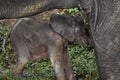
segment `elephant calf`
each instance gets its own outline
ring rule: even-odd
[[[55,70],[57,78],[57,80],[65,80],[66,77],[67,79],[68,80],[73,80],[73,74],[71,68],[70,60],[67,51],[67,45],[74,42],[79,43],[82,45],[87,45],[92,42],[91,41],[88,29],[80,22],[79,22],[74,18],[70,16],[60,15],[52,15],[49,23],[47,22],[39,22],[41,23],[36,22],[32,19],[20,19],[14,26],[14,27],[11,32],[10,37],[12,43],[13,49],[16,52],[17,56],[17,63],[14,69],[13,70],[15,75],[21,75],[23,71],[25,64],[30,60],[42,59],[45,58],[50,57],[50,59]]]

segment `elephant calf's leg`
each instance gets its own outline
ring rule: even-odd
[[[71,67],[71,63],[68,52],[67,51],[67,46],[64,50],[64,56],[63,54],[64,58],[64,64],[65,72],[67,79],[68,80],[74,80],[73,72],[72,71]]]
[[[23,71],[26,64],[29,60],[25,57],[20,59],[19,59],[16,65],[13,70],[14,74],[20,77],[22,76]]]
[[[49,49],[50,57],[50,59],[55,70],[56,76],[57,76],[57,80],[65,80],[65,77],[63,63],[63,42],[62,44],[60,40],[60,44],[59,42],[57,43],[56,44],[54,47],[49,47],[50,51]]]
[[[23,71],[25,66],[29,60],[30,59],[30,55],[27,47],[24,43],[25,42],[16,43],[15,41],[14,46],[16,48],[14,48],[16,52],[17,56],[17,63],[15,67],[13,69],[14,74],[18,76],[22,76]]]

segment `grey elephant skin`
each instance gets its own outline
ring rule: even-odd
[[[65,80],[65,74],[67,80],[74,80],[73,74],[71,69],[71,65],[68,53],[67,52],[67,45],[73,43],[78,43],[81,45],[90,45],[91,43],[91,38],[89,34],[89,29],[84,24],[83,26],[83,21],[79,22],[74,17],[70,16],[60,15],[55,14],[51,16],[49,24],[47,23],[49,22],[41,22],[39,23],[34,21],[36,20],[32,19],[20,19],[14,26],[14,27],[11,32],[10,36],[13,48],[17,55],[17,59],[18,61],[14,69],[14,74],[19,75],[21,75],[25,65],[29,60],[43,59],[49,57],[55,70],[57,78],[57,80]],[[57,24],[56,22],[57,20]],[[70,37],[72,38],[69,38]]]
[[[41,12],[53,9],[64,8],[68,8],[77,6],[77,3],[81,2],[78,0],[74,0],[76,1],[72,0],[68,1],[70,0],[58,0],[60,1],[56,0],[3,0],[5,1],[1,0],[0,1],[0,19],[6,19],[17,18],[24,17],[33,16],[33,15],[41,13]]]
[[[45,5],[40,6],[39,10],[41,10],[37,12],[36,9],[34,13],[34,14],[33,13],[29,15],[27,14],[23,16],[28,16],[32,15],[37,14],[37,13],[52,9],[59,8],[68,8],[75,7],[79,6],[84,12],[89,19],[89,23],[92,37],[94,42],[94,47],[96,55],[97,63],[98,67],[99,79],[102,80],[120,80],[120,44],[120,8],[120,0],[58,0],[50,0],[46,3],[49,4],[55,3],[53,2],[56,1],[55,4],[57,4],[56,6],[50,5],[45,7]],[[16,4],[14,2],[18,3],[15,1],[17,0],[12,1],[8,0],[0,0],[0,8],[2,9],[0,9],[2,13],[0,14],[0,18],[11,18],[20,17],[20,15],[12,15],[15,12],[18,11],[16,12],[20,13],[22,9],[20,9],[21,7],[17,10],[19,11],[15,10],[14,10],[22,4],[16,5],[16,8],[14,8],[14,6],[13,5],[9,5],[8,10],[9,10],[14,9],[12,13],[10,16],[11,11],[5,11],[7,5],[5,6],[3,5],[10,3]],[[47,0],[41,0],[44,3]],[[26,4],[26,6],[30,4],[28,3],[29,4],[24,3]],[[27,13],[31,13],[31,10],[30,12]],[[41,1],[39,0],[37,0],[37,1]],[[35,2],[34,0],[33,3]],[[20,0],[22,1],[24,0]],[[24,1],[26,2],[28,1]],[[9,3],[6,3],[7,2]],[[72,3],[74,4],[71,4]]]

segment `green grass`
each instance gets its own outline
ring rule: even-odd
[[[98,76],[97,78],[97,72],[96,68],[95,57],[93,51],[93,49],[82,47],[78,45],[70,45],[68,49],[70,54],[70,57],[72,62],[72,66],[74,73],[76,76],[78,80],[97,80]],[[55,80],[56,78],[55,79],[55,75],[52,65],[51,67],[51,63],[49,59],[45,59],[45,60],[32,61],[27,64],[24,71],[25,79],[26,80]],[[0,80],[19,80],[18,78],[14,76],[12,72],[12,68],[15,63],[16,59],[15,60],[15,55],[11,51],[11,49],[9,54],[9,52],[5,53],[2,53],[1,57],[0,55],[0,62],[1,60],[0,65],[1,66],[0,69],[1,73],[0,74]]]
[[[88,48],[84,48],[78,45],[72,45],[68,48],[70,55],[70,57],[72,61],[72,66],[74,73],[76,76],[78,80],[98,80],[97,72],[96,68],[95,57],[93,51],[93,49]],[[25,79],[26,80],[55,80],[56,78],[55,79],[55,75],[52,65],[51,67],[51,63],[49,59],[45,59],[45,60],[32,61],[27,64],[24,71]],[[9,63],[13,63],[10,61],[14,61],[12,60],[9,61],[7,59],[3,60],[0,57],[0,61],[3,61],[1,62],[0,63],[2,63],[0,70],[1,71],[0,76],[0,80],[20,80],[18,79],[17,78],[13,76],[12,69],[11,69],[13,64],[7,64]],[[9,57],[15,57],[12,55],[5,55]],[[8,62],[4,62],[4,61],[8,61]]]
[[[79,80],[98,80],[98,77],[96,63],[96,59],[94,54],[94,50],[90,47],[82,47],[79,45],[70,45],[72,46],[68,46],[70,47],[68,48],[72,62],[73,68],[74,73],[76,73],[76,77],[77,76]]]

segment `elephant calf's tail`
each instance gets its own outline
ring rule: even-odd
[[[6,42],[9,37],[10,37],[10,32],[11,32],[10,30],[7,34],[6,32],[6,35],[3,40],[2,46],[2,50],[5,54],[6,52]]]

